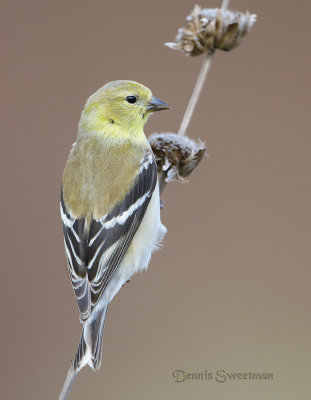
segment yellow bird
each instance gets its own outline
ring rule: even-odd
[[[110,302],[123,285],[134,273],[147,268],[151,255],[166,233],[166,228],[161,224],[159,189],[156,163],[151,149],[142,129],[150,115],[155,111],[169,109],[168,105],[153,96],[150,90],[141,84],[131,81],[120,80],[108,83],[97,91],[87,100],[79,122],[77,140],[73,145],[63,175],[60,208],[63,226],[65,248],[69,274],[80,312],[80,320],[83,325],[81,337],[75,357],[69,370],[65,384],[59,399],[67,398],[72,384],[79,370],[88,364],[93,370],[99,369],[101,363],[102,339],[107,309]]]

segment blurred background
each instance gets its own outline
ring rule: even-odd
[[[310,3],[305,1],[261,1],[231,0],[229,8],[258,14],[258,21],[241,46],[229,53],[217,52],[198,106],[188,131],[189,136],[206,141],[208,154],[186,184],[169,183],[164,193],[165,207],[162,212],[162,220],[168,231],[163,249],[154,255],[148,271],[134,277],[116,296],[109,308],[104,338],[102,369],[95,374],[87,367],[80,373],[69,399],[207,399],[310,399],[311,320],[310,267],[311,186],[310,181],[310,56],[308,46]],[[172,106],[170,111],[152,116],[144,132],[177,131],[190,96],[203,58],[188,58],[163,46],[163,42],[172,41],[195,4],[189,0],[119,1],[1,0],[2,77],[1,116],[1,186],[2,222],[1,245],[1,398],[14,400],[57,399],[80,336],[78,312],[66,269],[59,209],[60,182],[69,150],[76,137],[77,124],[86,98],[106,82],[117,79],[136,80],[150,87],[155,95]],[[177,384],[171,374],[177,369],[187,372],[272,372],[274,379],[269,381],[188,381]],[[218,7],[221,1],[205,0],[199,3],[202,7]]]

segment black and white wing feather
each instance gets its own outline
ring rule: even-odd
[[[120,204],[116,206],[108,213],[98,220],[92,219],[88,228],[86,218],[74,219],[64,203],[63,195],[61,195],[61,211],[63,226],[65,246],[70,277],[79,308],[81,321],[87,320],[114,273],[120,264],[144,216],[157,182],[157,168],[153,155],[148,153],[143,160],[139,172],[131,189]]]

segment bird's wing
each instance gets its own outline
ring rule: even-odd
[[[60,209],[62,221],[64,237],[64,242],[68,269],[71,282],[77,301],[80,312],[80,318],[82,322],[87,319],[91,310],[91,301],[90,284],[88,280],[87,273],[86,259],[87,243],[88,236],[86,218],[75,219],[66,208],[63,197],[63,192],[61,191]]]
[[[110,279],[120,264],[143,218],[157,182],[157,167],[153,156],[150,152],[143,158],[139,172],[132,187],[121,203],[108,213],[98,220],[92,219],[88,230],[85,218],[75,219],[71,216],[64,203],[63,197],[61,195],[61,211],[65,241],[65,245],[71,282],[75,293],[80,311],[81,320],[85,321],[89,316],[91,311],[98,301],[100,296],[106,287]]]

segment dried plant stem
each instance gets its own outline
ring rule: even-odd
[[[222,11],[224,11],[228,8],[230,0],[223,0],[222,3],[221,7]]]
[[[58,400],[66,400],[68,397],[72,386],[77,376],[77,374],[74,370],[72,364],[68,371],[66,379],[63,387]]]
[[[203,62],[199,75],[192,94],[188,105],[181,124],[178,133],[179,135],[184,136],[188,127],[201,92],[209,70],[210,68],[214,52],[209,52]],[[223,11],[226,10],[229,4],[230,0],[223,0],[221,8]]]
[[[167,184],[167,182],[165,180],[167,176],[167,171],[162,171],[159,182],[159,186],[160,194],[162,193],[165,188]]]
[[[198,78],[188,105],[178,132],[179,135],[184,136],[188,127],[196,105],[197,103],[210,67],[212,59],[214,53],[212,52],[207,54],[207,55],[203,62]]]

